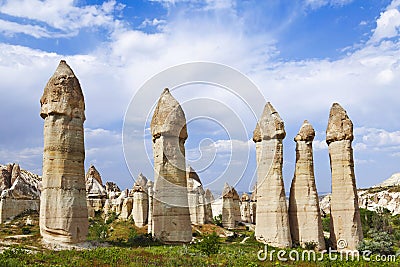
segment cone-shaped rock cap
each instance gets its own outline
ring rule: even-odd
[[[185,140],[187,139],[186,119],[185,115],[180,105],[176,99],[172,96],[166,87],[160,97],[157,105],[154,112],[151,123],[151,132],[154,140],[160,137],[161,135],[166,136],[175,136]]]
[[[144,188],[146,185],[148,181],[148,179],[141,173],[140,173],[137,178],[135,182],[135,185],[140,186],[142,186]]]
[[[93,178],[96,179],[102,186],[103,182],[102,184],[102,179],[100,174],[94,166],[95,165],[90,165],[90,166],[86,174],[86,182],[89,178]]]
[[[186,173],[187,175],[187,179],[191,178],[191,179],[195,180],[201,184],[202,184],[200,179],[198,175],[195,171],[191,166],[188,166],[187,169]]]
[[[227,182],[226,184],[225,182],[224,187],[222,194],[223,198],[228,198],[239,199],[239,195],[234,187],[230,186]]]
[[[207,188],[205,191],[205,197],[208,203],[210,203],[210,202],[214,201],[214,197],[210,189]]]
[[[295,136],[294,141],[313,141],[313,140],[315,136],[315,131],[311,124],[306,120],[305,120],[299,131],[297,135]]]
[[[328,124],[326,132],[326,141],[329,145],[331,142],[343,140],[353,140],[354,136],[353,135],[353,125],[346,112],[338,103],[334,103],[331,108],[329,118]]]
[[[284,139],[286,135],[284,127],[284,122],[280,117],[278,113],[271,104],[269,101],[265,106],[261,117],[257,124],[255,129],[253,133],[253,142],[261,142],[262,140],[279,139]]]
[[[84,112],[85,108],[84,99],[80,84],[72,70],[64,60],[61,60],[55,72],[48,82],[44,90],[44,92],[40,100],[41,108],[40,117],[45,118],[50,115],[64,115],[73,118],[79,118],[85,121],[85,116]]]

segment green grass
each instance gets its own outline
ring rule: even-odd
[[[138,228],[130,221],[118,221],[118,219],[110,220],[105,222],[100,216],[90,221],[92,227],[90,235],[93,241],[108,244],[108,247],[100,247],[89,250],[78,251],[74,250],[66,251],[52,251],[39,246],[40,235],[37,225],[26,227],[24,223],[26,218],[22,217],[15,220],[10,224],[0,226],[1,238],[4,242],[4,236],[21,234],[29,230],[33,236],[24,240],[14,240],[16,244],[8,246],[0,256],[0,266],[86,266],[90,267],[103,266],[227,266],[334,266],[395,266],[400,265],[400,257],[394,262],[353,261],[330,260],[327,255],[320,261],[315,262],[303,261],[279,261],[275,252],[273,260],[260,261],[257,256],[258,252],[266,247],[254,239],[254,233],[249,231],[244,227],[235,231],[235,236],[226,238],[218,238],[210,236],[210,231],[219,230],[210,224],[198,228],[204,233],[197,235],[199,239],[206,238],[206,243],[185,245],[164,245],[154,241],[146,233],[146,228]],[[392,217],[390,223],[396,230],[400,225],[400,217]],[[304,250],[297,248],[290,250],[285,250],[286,258],[292,250],[301,254]],[[367,222],[373,222],[371,213],[363,213]],[[107,232],[107,236],[98,236],[105,228]],[[249,237],[244,244],[240,243],[245,237]],[[29,214],[34,220],[39,219],[33,214]],[[96,229],[93,225],[97,224],[102,227]],[[268,246],[268,251],[275,249]],[[34,250],[31,245],[36,246]]]

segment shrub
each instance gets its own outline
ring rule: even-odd
[[[368,250],[374,253],[386,255],[394,254],[393,243],[393,237],[389,233],[382,231],[378,231],[372,230],[368,233],[371,238],[370,240],[368,239],[364,239],[360,244],[358,250],[360,251],[364,251]]]
[[[118,220],[118,214],[115,213],[117,212],[112,212],[107,214],[106,224],[110,224],[116,220],[117,218]]]
[[[223,226],[222,223],[222,214],[218,214],[220,215],[214,217],[213,219],[213,223],[218,226],[222,227]]]
[[[312,241],[308,242],[305,242],[304,247],[306,250],[315,250],[317,248],[318,244],[316,242]]]
[[[330,232],[330,214],[326,214],[326,216],[322,218],[322,221],[323,231],[328,232]]]
[[[88,238],[89,240],[98,241],[105,241],[109,236],[109,227],[107,224],[100,222],[96,222],[92,224],[91,224],[89,228],[89,233]]]
[[[219,238],[219,237],[214,231],[212,234],[206,235],[203,236],[202,240],[201,240],[197,243],[196,244],[196,248],[201,252],[209,256],[213,254],[217,254],[219,252],[221,245]]]
[[[26,235],[31,233],[31,231],[30,227],[26,226],[25,226],[21,228],[22,234]]]

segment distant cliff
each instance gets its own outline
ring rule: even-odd
[[[393,215],[400,214],[400,173],[395,173],[389,178],[383,182],[370,188],[357,190],[358,194],[358,200],[360,208],[364,208],[370,210],[376,210],[382,208],[388,209]],[[320,202],[320,206],[321,210],[325,213],[330,213],[330,194],[329,194],[321,198]]]

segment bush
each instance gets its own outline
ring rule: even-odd
[[[322,218],[322,221],[323,231],[328,232],[330,232],[330,214],[327,214],[326,216]]]
[[[107,224],[100,222],[94,222],[94,223],[90,225],[89,230],[88,240],[99,241],[105,241],[109,236],[109,227]]]
[[[317,248],[318,244],[316,242],[312,241],[308,242],[305,242],[304,247],[306,250],[315,250]]]
[[[388,233],[383,231],[379,232],[374,230],[372,230],[367,234],[371,237],[370,241],[369,239],[364,239],[360,244],[358,250],[362,252],[368,250],[375,254],[388,255],[394,254],[393,241],[393,236]]]
[[[26,226],[25,226],[21,228],[22,234],[26,235],[31,234],[31,231],[30,227]]]
[[[221,245],[219,238],[219,237],[214,231],[213,233],[208,235],[204,235],[202,240],[201,240],[197,243],[196,244],[196,248],[201,252],[209,256],[213,254],[217,254],[219,252]]]
[[[112,212],[108,214],[107,215],[106,224],[110,224],[116,220],[118,219],[118,214],[117,216],[116,212]]]
[[[222,227],[223,226],[222,223],[222,214],[218,214],[220,215],[214,217],[213,219],[213,223],[218,226]]]

